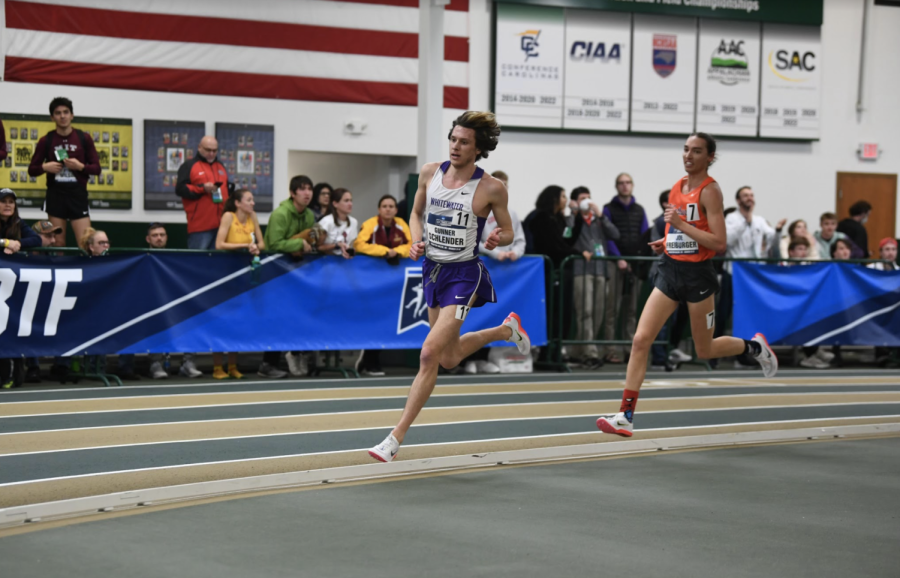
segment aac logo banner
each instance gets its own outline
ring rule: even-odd
[[[677,45],[677,36],[665,34],[653,34],[653,68],[661,77],[665,78],[671,75],[674,71],[676,67]]]
[[[744,48],[745,40],[730,40],[722,39],[712,55],[708,72],[708,80],[717,81],[724,85],[729,86],[750,82],[749,62]]]

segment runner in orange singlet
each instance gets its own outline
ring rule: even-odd
[[[686,302],[689,310],[693,340],[698,358],[711,359],[748,353],[759,362],[766,377],[774,376],[778,368],[777,359],[762,334],[757,333],[751,341],[729,336],[713,338],[715,322],[715,295],[719,290],[718,280],[710,259],[718,252],[724,252],[726,245],[726,231],[721,188],[708,173],[708,168],[715,160],[716,142],[710,135],[700,132],[691,135],[684,144],[683,161],[687,176],[679,180],[671,190],[664,218],[667,223],[665,237],[650,244],[657,255],[663,253],[655,286],[643,310],[634,339],[626,376],[626,385],[619,413],[609,416],[601,416],[596,423],[602,432],[631,437],[633,430],[633,413],[646,372],[648,356],[653,341],[681,301]]]

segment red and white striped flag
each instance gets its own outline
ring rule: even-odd
[[[6,0],[5,81],[267,98],[413,106],[417,104],[418,54],[418,0],[265,0],[249,1],[219,0],[47,0],[41,2]],[[444,104],[447,108],[468,109],[468,0],[453,0],[445,12]]]

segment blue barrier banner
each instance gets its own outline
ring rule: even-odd
[[[295,261],[286,255],[266,255],[259,270],[251,271],[247,254],[205,253],[147,253],[94,258],[33,255],[0,255],[0,357],[133,353],[380,349],[420,349],[428,331],[428,308],[424,301],[421,262],[406,260],[393,267],[382,260],[360,256],[349,260],[327,256]],[[472,309],[463,326],[463,333],[497,326],[511,310],[518,312],[535,346],[547,343],[544,268],[543,258],[527,256],[514,263],[485,260],[497,292],[498,303]]]
[[[787,267],[734,261],[733,268],[734,305],[733,335],[747,339],[757,332],[763,332],[771,344],[804,346],[823,345],[855,345],[900,346],[900,272],[871,270],[861,265],[835,262],[820,262],[808,265]]]

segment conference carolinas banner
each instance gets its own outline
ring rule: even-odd
[[[327,256],[296,261],[285,255],[265,256],[259,269],[251,271],[249,255],[226,253],[147,253],[136,255],[112,255],[96,258],[29,255],[0,256],[0,347],[5,357],[125,353],[381,349],[419,349],[428,333],[428,309],[424,300],[421,262],[405,260],[395,267],[380,259],[357,257],[351,260]],[[514,263],[486,260],[499,301],[471,311],[462,328],[472,332],[498,325],[511,310],[519,314],[535,346],[547,342],[544,265],[541,257],[525,257]]]
[[[748,339],[758,332],[764,333],[771,344],[800,346],[835,345],[900,346],[900,272],[871,270],[858,264],[823,262],[808,265],[788,267],[734,261],[733,275],[734,301],[733,335]]]

